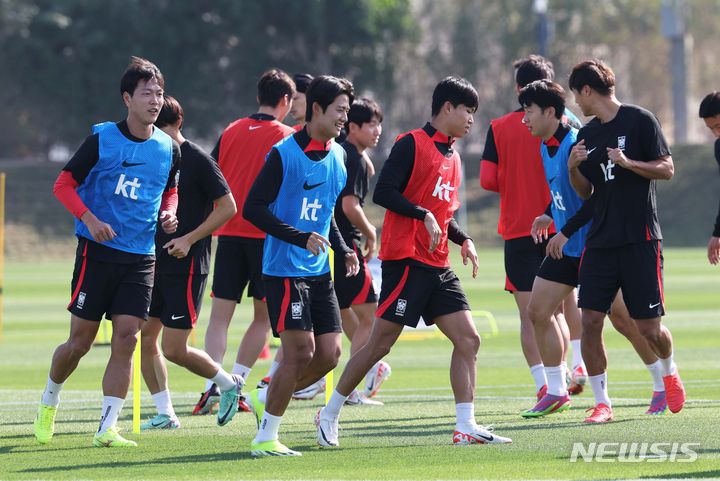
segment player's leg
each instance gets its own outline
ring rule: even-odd
[[[569,333],[570,345],[572,353],[572,360],[570,366],[571,375],[568,390],[570,395],[581,394],[587,381],[587,371],[582,356],[581,344],[582,328],[582,321],[581,312],[577,305],[577,294],[575,289],[564,300],[563,310],[568,327]]]
[[[353,353],[358,349],[352,350],[352,342],[356,331],[358,327],[359,321],[358,317],[354,311],[352,307],[349,307],[341,309],[341,316],[343,333],[347,336],[348,340],[351,341],[351,353]]]
[[[151,316],[141,325],[141,368],[143,377],[157,410],[157,415],[141,425],[141,430],[154,429],[172,429],[181,427],[173,407],[169,391],[167,370],[165,359],[158,346],[158,342],[162,326],[160,318]],[[155,299],[156,291],[154,288],[153,299]]]

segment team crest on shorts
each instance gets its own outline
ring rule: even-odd
[[[619,136],[618,139],[618,149],[623,150],[625,149],[626,140],[626,136]]]
[[[294,319],[300,319],[302,316],[302,304],[299,302],[295,302],[291,303],[291,317]]]
[[[403,299],[398,299],[397,302],[395,314],[399,316],[404,316],[406,310],[407,304],[407,300]]]
[[[77,304],[77,308],[80,309],[82,309],[83,308],[86,297],[86,293],[82,292],[80,292],[78,296]]]

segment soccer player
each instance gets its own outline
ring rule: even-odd
[[[534,279],[539,267],[545,256],[546,241],[536,244],[530,234],[530,228],[535,218],[544,212],[551,199],[547,184],[545,180],[540,152],[540,139],[532,136],[522,122],[523,110],[519,109],[492,121],[487,133],[485,146],[481,162],[480,181],[482,188],[500,193],[500,213],[497,232],[504,238],[504,257],[506,276],[505,289],[514,296],[520,318],[521,346],[535,384],[538,401],[546,393],[547,385],[544,368],[535,338],[534,327],[527,314]],[[539,55],[532,55],[514,63],[517,92],[532,81],[544,79],[552,80],[554,73],[552,62]],[[566,111],[564,115],[576,120],[570,111]],[[551,225],[549,233],[555,233],[555,228]]]
[[[290,116],[296,121],[296,125],[292,128],[296,131],[302,130],[306,122],[306,91],[313,79],[312,75],[305,73],[298,73],[293,75],[293,80],[296,87],[296,91],[292,98],[292,106],[290,110]]]
[[[548,382],[548,390],[544,397],[532,408],[523,413],[522,417],[538,417],[569,409],[569,395],[561,363],[564,358],[563,345],[560,329],[551,316],[565,299],[565,313],[579,312],[576,302],[568,303],[569,298],[575,299],[574,289],[578,284],[578,270],[594,203],[590,201],[585,205],[572,188],[569,181],[567,163],[571,147],[576,142],[577,130],[562,122],[562,113],[565,109],[565,91],[559,84],[546,80],[540,80],[531,83],[520,91],[519,100],[525,111],[523,121],[533,135],[542,138],[541,155],[552,198],[550,206],[552,217],[545,214],[536,218],[530,231],[536,243],[547,238],[547,229],[552,221],[559,231],[548,244],[547,250],[549,254],[544,260],[535,279],[528,309],[528,314],[536,330],[536,338],[542,357]],[[650,371],[654,384],[653,400],[646,414],[662,414],[667,407],[659,360],[640,333],[633,319],[626,315],[627,310],[619,293],[613,303],[610,318],[615,328],[629,339]]]
[[[335,261],[335,290],[341,311],[343,330],[351,341],[351,356],[367,342],[377,306],[377,295],[373,286],[371,274],[367,262],[374,255],[377,241],[375,226],[369,221],[363,209],[364,200],[368,192],[369,177],[368,166],[372,162],[365,151],[377,146],[382,130],[383,113],[378,104],[371,99],[363,98],[353,102],[348,115],[348,121],[345,128],[348,133],[346,141],[341,144],[347,154],[347,182],[338,199],[335,209],[335,220],[345,243],[354,250],[360,262],[360,270],[357,276],[346,277],[344,259],[338,257]],[[355,389],[345,403],[351,404],[380,404],[370,399],[378,392],[381,385],[391,374],[390,366],[384,361],[378,361],[367,374],[365,381],[365,389],[362,395]],[[365,239],[364,252],[361,244],[363,235]]]
[[[270,323],[265,302],[265,291],[261,281],[262,253],[265,233],[250,223],[238,212],[228,222],[215,232],[218,238],[212,289],[212,308],[205,340],[205,349],[214,361],[221,365],[227,346],[227,332],[237,303],[241,301],[243,292],[247,285],[247,296],[253,298],[253,318],[244,335],[238,350],[232,373],[247,379],[256,360],[267,342]],[[275,143],[294,132],[292,128],[281,123],[290,110],[295,89],[294,83],[288,74],[278,69],[272,69],[262,74],[257,85],[258,113],[233,121],[221,135],[211,155],[217,160],[221,171],[227,180],[237,205],[242,206],[252,183],[265,162],[265,157]],[[192,413],[197,415],[210,413],[221,396],[213,380],[208,378],[203,392]],[[239,408],[247,409],[243,401]]]
[[[421,316],[429,324],[436,324],[440,330],[454,345],[449,373],[456,405],[456,422],[453,444],[510,443],[510,439],[491,432],[476,423],[473,403],[476,380],[476,357],[480,343],[480,337],[471,318],[469,305],[458,278],[450,268],[448,256],[448,239],[461,247],[463,263],[471,262],[473,278],[478,272],[477,256],[472,238],[460,229],[453,217],[460,204],[458,193],[462,167],[460,157],[452,144],[469,132],[478,103],[477,91],[467,80],[457,77],[447,77],[437,84],[432,97],[432,120],[421,127],[398,137],[382,170],[373,198],[374,202],[388,209],[384,219],[379,257],[382,261],[382,284],[378,308],[368,342],[351,357],[328,403],[316,416],[317,440],[321,446],[338,446],[338,422],[340,410],[347,398],[373,365],[388,354],[405,326],[416,327]]]
[[[209,270],[211,234],[236,213],[236,206],[230,190],[215,161],[197,145],[185,139],[181,132],[184,120],[184,112],[178,101],[170,96],[165,96],[164,103],[155,125],[171,137],[180,147],[182,159],[178,187],[177,230],[172,236],[160,231],[156,234],[156,271],[148,319],[142,326],[141,338],[143,375],[159,414],[141,425],[141,429],[171,429],[181,427],[172,405],[167,380],[167,371],[163,354],[171,361],[202,377],[211,379],[220,388],[221,396],[218,423],[225,426],[237,411],[237,405],[243,381],[239,376],[229,374],[205,352],[187,345],[187,340],[197,320]],[[157,342],[162,329],[162,355]]]
[[[251,455],[256,456],[297,456],[301,454],[284,446],[278,439],[279,424],[293,393],[315,382],[336,366],[341,350],[340,313],[330,274],[327,247],[332,246],[336,256],[344,258],[346,275],[356,275],[359,268],[357,256],[343,241],[333,218],[333,208],[346,183],[345,150],[333,141],[344,125],[353,99],[353,86],[348,80],[329,76],[318,76],[307,89],[306,127],[275,145],[251,189],[243,210],[246,218],[268,234],[265,242],[263,258],[263,273],[273,333],[282,341],[283,358],[267,389],[257,389],[251,392],[249,400],[258,422],[258,432],[251,444]]]
[[[35,438],[41,443],[48,443],[53,435],[59,395],[65,382],[91,347],[103,315],[113,322],[111,353],[103,379],[103,398],[100,425],[92,441],[95,447],[135,447],[136,443],[121,436],[116,425],[130,382],[133,351],[137,343],[136,335],[149,309],[155,260],[154,238],[159,214],[163,229],[170,234],[178,227],[175,213],[177,194],[175,179],[180,153],[179,148],[169,136],[153,125],[163,105],[164,77],[154,63],[134,56],[121,78],[120,92],[128,113],[125,121],[99,123],[63,169],[55,183],[54,194],[74,216],[78,244],[71,288],[72,296],[68,308],[71,314],[69,339],[55,349],[46,386],[34,425]]]
[[[716,162],[720,168],[720,92],[716,91],[707,95],[700,104],[699,111],[699,115],[716,138],[714,149]],[[720,207],[719,207],[712,235],[708,243],[707,254],[709,262],[713,265],[717,265],[720,260]]]
[[[670,180],[675,173],[671,153],[656,116],[641,107],[621,103],[615,96],[615,76],[612,70],[600,60],[594,59],[581,62],[574,67],[570,76],[569,85],[583,114],[595,117],[578,132],[578,141],[571,151],[568,166],[571,184],[581,198],[596,196],[592,226],[587,234],[586,246],[579,274],[579,306],[582,310],[582,351],[597,404],[586,422],[598,423],[612,421],[613,413],[607,390],[607,359],[602,336],[604,318],[618,290],[622,289],[625,302],[640,331],[660,360],[668,407],[675,414],[682,409],[686,396],[673,356],[672,333],[660,322],[664,311],[662,239],[656,208],[656,180]]]

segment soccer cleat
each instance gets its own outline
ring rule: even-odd
[[[537,400],[540,401],[547,393],[547,385],[543,385],[540,390],[537,391],[536,396]]]
[[[540,417],[551,414],[565,411],[570,408],[570,400],[569,395],[561,396],[546,394],[534,407],[521,413],[521,416],[525,418],[531,418]]]
[[[255,389],[249,393],[247,400],[251,410],[254,414],[256,419],[257,428],[259,429],[262,418],[264,414],[265,404],[259,400],[259,389]]]
[[[212,384],[211,388],[201,394],[200,399],[192,411],[192,415],[203,415],[210,414],[217,405],[220,398],[220,394],[216,384]]]
[[[123,438],[119,433],[117,426],[111,426],[106,432],[101,435],[95,434],[93,441],[93,446],[98,447],[137,447],[137,442]]]
[[[686,392],[683,384],[679,376],[679,372],[676,370],[674,374],[662,377],[665,389],[667,402],[669,410],[673,413],[677,413],[681,411],[684,405],[686,398]]]
[[[302,453],[292,450],[276,440],[255,443],[254,440],[251,444],[251,457],[276,456],[302,456]]]
[[[262,389],[268,387],[270,383],[271,379],[271,377],[269,376],[267,376],[265,377],[259,381],[256,387],[259,389]]]
[[[508,444],[512,443],[512,440],[494,433],[492,427],[485,427],[476,424],[472,430],[467,432],[455,430],[453,434],[453,444],[456,445],[492,444]]]
[[[573,371],[568,386],[568,391],[570,395],[577,395],[583,392],[585,383],[587,382],[587,374],[582,364],[576,367]]]
[[[365,388],[364,393],[366,397],[371,398],[376,395],[384,381],[391,376],[392,371],[390,365],[384,361],[381,360],[376,363],[366,375],[365,382]]]
[[[292,399],[299,400],[310,400],[315,398],[320,393],[324,392],[326,385],[325,378],[321,378],[321,379],[307,387],[303,389],[297,391],[292,394]]]
[[[227,391],[221,391],[218,411],[217,416],[217,423],[219,426],[223,426],[230,422],[238,410],[238,405],[242,387],[244,382],[243,378],[238,375],[233,374],[232,377],[235,382],[235,386],[231,389]]]
[[[665,414],[668,409],[668,406],[666,398],[666,393],[663,391],[654,391],[653,394],[650,405],[648,409],[644,414],[651,415],[660,415]]]
[[[592,414],[586,418],[584,422],[589,423],[603,423],[608,422],[613,420],[613,412],[611,408],[605,404],[601,403],[592,408],[590,408],[585,411],[592,411]]]
[[[141,423],[140,430],[163,429],[176,429],[181,427],[179,420],[176,416],[170,416],[166,414],[158,414],[158,415],[142,424]]]
[[[344,405],[350,406],[367,405],[381,406],[385,404],[380,401],[368,398],[363,394],[359,393],[357,390],[353,390],[344,403]]]
[[[35,421],[34,422],[34,432],[37,442],[41,444],[46,444],[53,438],[55,419],[57,411],[57,407],[40,403]]]
[[[240,395],[238,399],[238,412],[252,412],[252,411],[246,400],[245,396],[241,395]]]
[[[339,446],[338,433],[339,428],[338,417],[330,418],[323,417],[324,408],[321,408],[317,413],[315,417],[315,425],[317,429],[317,443],[322,447],[335,447]]]

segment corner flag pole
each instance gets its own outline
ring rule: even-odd
[[[4,309],[3,288],[4,290],[4,257],[5,235],[5,194],[6,174],[3,172],[0,173],[0,343],[3,339],[4,321],[3,313]]]
[[[327,405],[333,392],[334,388],[334,383],[333,376],[334,370],[332,370],[327,373],[325,377],[326,381],[325,398],[325,404]],[[330,248],[328,248],[328,259],[330,267],[331,277],[334,277],[334,251]]]

